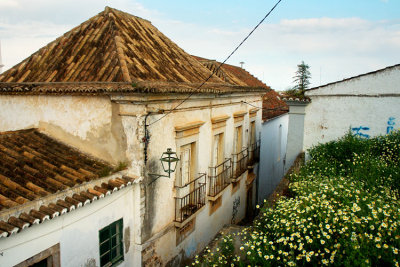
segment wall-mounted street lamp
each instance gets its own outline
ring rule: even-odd
[[[164,172],[168,173],[168,175],[164,175],[149,173],[148,175],[156,176],[156,178],[149,183],[149,185],[159,178],[162,177],[166,177],[170,178],[170,174],[174,172],[176,169],[177,163],[179,160],[175,151],[174,153],[171,148],[167,148],[167,151],[163,153],[160,159]]]

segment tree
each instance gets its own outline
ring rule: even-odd
[[[301,63],[302,64],[297,65],[298,68],[295,74],[297,74],[292,78],[294,79],[293,83],[297,83],[296,84],[293,89],[297,90],[297,91],[303,95],[304,95],[304,90],[307,89],[309,84],[310,84],[309,79],[311,78],[311,74],[309,70],[310,69],[309,65],[305,64],[303,60]]]

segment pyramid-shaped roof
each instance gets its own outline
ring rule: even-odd
[[[215,73],[215,75],[225,82],[235,85],[244,86],[258,87],[262,87],[269,89],[271,88],[244,69],[240,67],[224,63],[218,70],[216,69],[222,64],[216,60],[212,60],[196,56],[192,56],[200,62],[211,71]]]
[[[211,72],[191,56],[184,51],[162,33],[148,21],[121,11],[112,8],[106,7],[104,11],[86,21],[44,47],[17,65],[0,75],[0,82],[14,83],[45,82],[121,82],[130,83],[134,81],[156,81],[198,83],[203,81],[210,76]],[[217,76],[213,76],[209,82],[224,83]]]

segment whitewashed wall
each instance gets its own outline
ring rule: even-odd
[[[368,137],[385,134],[392,129],[400,129],[400,66],[394,66],[372,73],[363,75],[347,80],[306,91],[306,95],[310,97],[312,101],[306,108],[305,127],[304,148],[307,149],[319,143],[324,143],[338,138],[342,136],[351,128],[353,134]]]
[[[293,164],[297,157],[303,150],[304,132],[305,110],[306,106],[310,103],[308,101],[290,100],[285,101],[289,107],[289,122],[288,135],[286,155],[286,163],[284,169],[285,174]]]
[[[287,143],[289,115],[287,113],[280,116],[262,123],[261,138],[260,161],[259,170],[258,193],[258,197],[257,201],[259,204],[271,194],[283,177],[285,172],[284,172]],[[281,126],[281,137],[279,137],[280,131]]]
[[[4,267],[13,266],[41,252],[58,243],[60,244],[60,252],[61,266],[93,266],[89,264],[95,260],[96,266],[100,266],[99,253],[99,230],[108,225],[122,218],[123,218],[124,248],[124,260],[120,266],[140,266],[141,258],[141,254],[136,245],[138,240],[137,217],[136,211],[134,205],[135,194],[138,195],[138,185],[133,185],[116,192],[102,199],[97,200],[90,204],[41,224],[30,227],[13,236],[0,239],[0,266]]]

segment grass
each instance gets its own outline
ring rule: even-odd
[[[222,237],[217,251],[210,251],[203,256],[195,259],[193,265],[222,266],[318,266],[322,265],[339,266],[399,266],[400,258],[400,202],[399,198],[400,182],[400,132],[396,131],[389,135],[368,139],[361,139],[348,134],[338,140],[314,147],[310,150],[311,160],[295,174],[291,175],[289,188],[293,197],[281,197],[273,209],[267,205],[260,207],[260,215],[251,227],[247,228],[240,233],[241,246],[238,253],[232,247],[234,237],[228,236]]]

